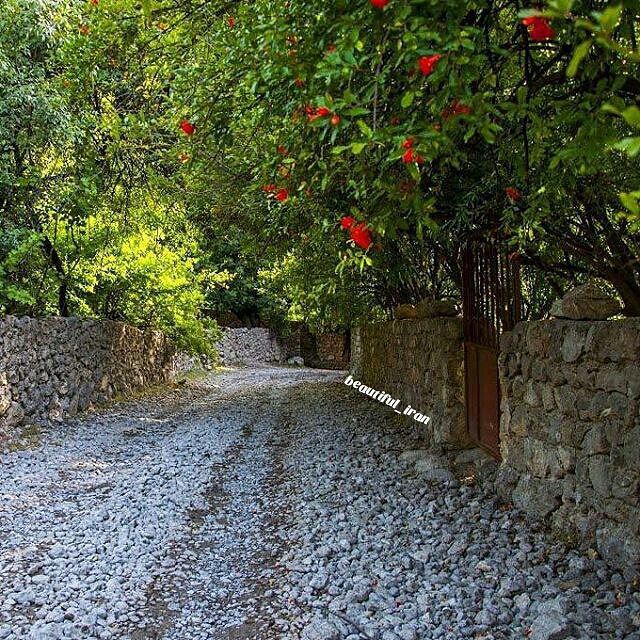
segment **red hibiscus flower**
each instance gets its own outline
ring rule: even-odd
[[[190,136],[194,134],[196,129],[195,125],[191,123],[191,122],[187,120],[183,120],[180,124],[180,128],[183,132],[185,135]]]
[[[383,9],[389,4],[390,0],[370,0],[372,6],[378,9]]]
[[[268,194],[275,192],[277,188],[274,184],[268,184],[263,186],[262,187],[262,191]]]
[[[547,18],[540,16],[531,16],[522,20],[522,23],[527,27],[531,41],[536,42],[546,41],[555,38],[556,32],[551,26]]]
[[[283,202],[287,201],[289,197],[289,193],[287,189],[285,188],[280,188],[277,192],[275,197],[279,202]]]
[[[350,229],[356,224],[356,220],[353,217],[349,216],[345,216],[341,218],[341,223],[342,229],[346,230]]]
[[[234,16],[230,16],[227,21],[228,26],[232,29],[235,28],[236,24],[236,20]]]
[[[437,65],[442,56],[441,54],[436,54],[429,56],[424,56],[419,59],[419,66],[421,73],[425,76],[429,76],[434,72]]]
[[[370,231],[365,223],[360,223],[351,227],[350,232],[350,238],[357,246],[367,251],[373,244],[372,236]]]
[[[520,191],[516,188],[512,187],[509,187],[505,189],[506,196],[510,199],[514,203],[521,199],[521,195]]]

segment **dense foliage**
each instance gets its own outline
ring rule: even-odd
[[[282,2],[225,2],[183,6],[177,21],[194,36],[193,46],[171,65],[181,69],[179,81],[172,85],[174,102],[197,127],[189,143],[195,147],[188,176],[199,184],[223,166],[246,191],[234,197],[255,199],[255,190],[262,188],[270,202],[268,215],[254,208],[267,233],[288,231],[298,243],[312,230],[341,237],[340,218],[352,216],[356,228],[370,231],[342,249],[342,261],[386,276],[403,271],[405,262],[393,263],[394,248],[407,237],[415,240],[455,277],[460,241],[471,232],[496,233],[507,238],[522,261],[546,272],[549,288],[559,290],[578,277],[597,276],[611,283],[624,301],[627,313],[640,314],[640,273],[638,265],[638,54],[635,30],[639,13],[638,2],[550,2],[542,11],[516,2],[438,2],[426,0],[373,2],[290,3]]]
[[[594,275],[608,282],[623,300],[627,314],[640,315],[640,122],[637,32],[639,1],[553,0],[535,7],[518,1],[334,0],[322,3],[282,0],[64,0],[5,0],[0,32],[0,309],[15,313],[76,313],[160,326],[196,350],[206,345],[204,317],[231,310],[248,323],[303,318],[318,327],[339,327],[388,312],[396,305],[429,296],[459,295],[461,243],[472,234],[498,235],[527,268],[530,305],[539,313],[571,283]]]

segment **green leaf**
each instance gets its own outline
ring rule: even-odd
[[[351,108],[353,109],[348,109],[342,112],[344,114],[342,115],[353,117],[367,115],[371,112],[369,110],[365,108]]]
[[[368,143],[364,142],[357,142],[351,144],[351,150],[353,154],[358,155],[364,150]]]
[[[599,15],[599,21],[602,28],[607,32],[613,31],[618,24],[621,17],[623,8],[622,5],[609,7]]]
[[[414,164],[410,164],[408,165],[407,166],[408,170],[411,176],[416,182],[420,182],[420,173],[416,165]]]
[[[621,115],[621,111],[614,105],[610,103],[605,103],[602,107],[602,111],[616,115],[620,116]]]
[[[554,0],[549,3],[549,7],[557,11],[562,14],[568,14],[571,10],[575,0]]]
[[[576,74],[582,61],[586,56],[591,48],[592,42],[591,40],[587,40],[576,47],[572,58],[568,66],[567,71],[567,77],[575,77]]]
[[[631,106],[626,109],[622,112],[622,116],[627,123],[636,128],[640,128],[640,109],[636,106]]]
[[[369,126],[362,120],[358,120],[356,124],[364,135],[369,139],[373,137],[373,132]]]
[[[625,193],[620,193],[619,197],[622,203],[628,210],[637,215],[640,214],[640,190],[635,192]]]
[[[410,107],[413,102],[415,95],[416,94],[412,91],[407,91],[403,96],[401,102],[401,106],[402,108],[406,108]]]
[[[640,153],[640,137],[630,137],[622,140],[614,145],[614,149],[627,153],[630,157],[634,157]]]

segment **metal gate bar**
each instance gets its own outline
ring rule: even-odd
[[[463,309],[465,344],[465,363],[467,410],[467,425],[470,436],[478,444],[486,449],[496,457],[500,457],[499,423],[500,413],[500,394],[498,376],[498,357],[500,336],[503,332],[511,330],[522,318],[522,301],[520,285],[520,269],[518,263],[510,258],[505,244],[492,237],[469,240],[466,244],[463,253]]]

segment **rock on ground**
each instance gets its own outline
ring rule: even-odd
[[[405,640],[475,638],[640,638],[640,600],[636,584],[607,569],[603,562],[553,543],[487,492],[426,468],[416,474],[414,454],[400,455],[420,448],[415,425],[343,386],[339,374],[287,368],[267,368],[218,374],[161,395],[125,403],[62,425],[46,436],[42,448],[0,457],[0,639],[77,639],[256,640]]]

